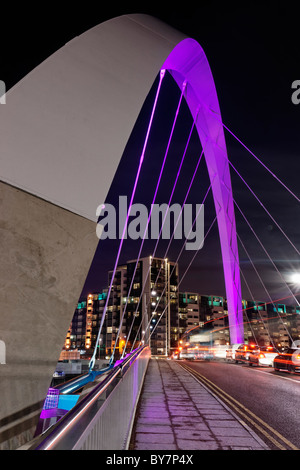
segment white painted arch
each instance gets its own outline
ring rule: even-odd
[[[7,92],[5,105],[0,105],[0,176],[1,180],[96,222],[96,207],[105,200],[117,167],[145,99],[163,62],[176,45],[186,37],[182,34],[152,17],[141,15],[127,15],[118,17],[98,25],[72,40],[47,59]],[[105,176],[99,186],[99,174],[105,170]],[[82,181],[89,182],[83,186]]]

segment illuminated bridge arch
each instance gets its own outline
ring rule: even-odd
[[[174,48],[165,61],[162,67],[170,72],[180,88],[183,82],[187,83],[185,95],[186,100],[196,125],[198,133],[203,149],[212,189],[218,224],[223,264],[228,310],[231,343],[244,342],[242,303],[239,263],[234,208],[231,181],[225,141],[217,95],[212,74],[207,59],[203,50],[197,42],[191,39],[185,39]]]
[[[45,396],[79,297],[99,240],[96,235],[96,208],[105,200],[122,155],[144,102],[160,70],[167,69],[180,87],[183,81],[187,82],[185,97],[196,124],[211,180],[220,236],[230,328],[231,342],[243,342],[243,331],[241,293],[238,253],[230,176],[220,112],[212,74],[203,50],[198,43],[156,19],[145,15],[125,15],[100,24],[70,41],[31,72],[6,94],[6,104],[0,105],[1,253],[2,272],[0,299],[2,311],[0,322],[1,341],[6,344],[6,364],[0,368],[0,395],[10,398],[0,414],[0,420],[42,402]],[[19,377],[21,396],[15,386],[15,377]]]

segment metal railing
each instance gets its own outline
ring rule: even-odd
[[[129,444],[136,408],[151,354],[149,347],[142,347],[127,356],[121,361],[117,361],[114,367],[106,376],[101,383],[95,386],[90,393],[85,396],[62,418],[42,435],[33,440],[32,445],[26,446],[26,450],[126,450]]]

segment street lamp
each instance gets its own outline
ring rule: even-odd
[[[297,273],[293,273],[291,276],[290,280],[292,283],[300,286],[300,274],[299,272]]]

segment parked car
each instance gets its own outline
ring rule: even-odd
[[[266,366],[273,367],[274,358],[279,354],[279,351],[275,348],[271,346],[264,346],[253,349],[251,352],[250,350],[249,359],[249,366],[251,366],[255,364],[259,366]]]
[[[296,372],[300,372],[300,349],[293,348],[289,348],[277,355],[274,359],[274,363],[273,368],[274,366],[275,371],[284,370],[286,370],[292,373]]]
[[[250,343],[252,344],[242,344],[236,349],[235,354],[235,361],[236,363],[241,362],[248,362],[250,353],[255,349],[258,347],[256,346],[258,345]]]

